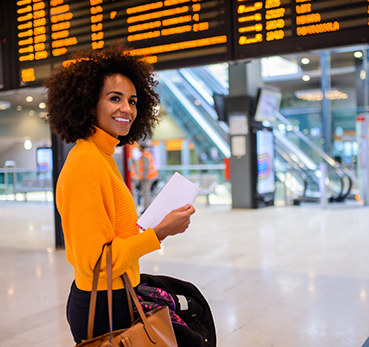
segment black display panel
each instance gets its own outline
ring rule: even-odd
[[[3,71],[3,62],[2,45],[0,41],[0,89],[3,89],[5,87],[5,83]]]
[[[282,94],[279,90],[268,88],[260,88],[258,91],[256,106],[254,117],[254,121],[261,122],[265,121],[274,122],[276,119],[276,114],[279,110],[280,103],[282,98]]]
[[[230,13],[229,3],[224,0],[167,0],[163,1],[121,0],[83,0],[78,1],[68,0],[52,0],[48,1],[30,0],[18,0],[17,7],[18,50],[19,55],[21,82],[31,82],[44,79],[50,72],[55,63],[68,59],[69,54],[75,50],[90,47],[100,49],[118,40],[122,39],[138,53],[148,55],[150,62],[154,63],[156,69],[166,69],[192,65],[198,65],[229,60],[233,57],[229,40],[231,36]]]
[[[47,0],[18,0],[14,5],[16,14],[17,42],[17,53],[19,60],[19,73],[21,85],[40,84],[55,66],[61,62],[69,59],[69,54],[77,49],[90,47],[100,49],[118,40],[122,39],[139,53],[148,55],[157,70],[223,62],[240,61],[248,59],[318,49],[365,43],[369,41],[368,11],[369,0],[177,0]]]
[[[302,51],[366,43],[369,39],[368,12],[369,1],[365,0],[268,0],[261,1],[248,0],[233,0],[234,9],[233,13],[235,17],[232,20],[234,24],[235,52],[235,59],[243,59],[292,53]]]

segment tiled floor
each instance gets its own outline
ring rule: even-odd
[[[315,204],[305,204],[299,207],[273,207],[257,210],[232,209],[228,206],[210,206],[198,205],[190,227],[185,234],[169,238],[163,244],[163,250],[145,256],[141,261],[141,272],[171,275],[195,283],[209,301],[216,322],[219,347],[361,347],[369,335],[369,208],[349,203],[330,205],[325,211]],[[73,343],[65,317],[65,303],[73,275],[71,266],[66,262],[64,250],[54,250],[53,223],[53,205],[49,202],[10,202],[0,201],[0,346],[35,346],[71,347]]]

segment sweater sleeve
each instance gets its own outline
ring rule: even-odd
[[[137,285],[139,277],[138,259],[149,252],[160,248],[160,244],[153,229],[149,229],[143,233],[139,233],[137,229],[132,229],[127,232],[120,230],[117,236],[114,223],[116,210],[116,202],[113,193],[112,179],[109,175],[109,169],[104,160],[100,160],[92,154],[87,153],[79,160],[71,160],[67,162],[59,179],[57,190],[57,204],[61,216],[66,245],[66,252],[67,260],[74,266],[77,287],[83,290],[90,290],[93,276],[93,270],[104,244],[112,241],[113,247],[113,289],[122,287],[119,276],[127,271],[131,278],[133,285]],[[105,275],[106,261],[104,255],[98,290],[106,289],[106,279]],[[127,201],[121,201],[122,205]]]

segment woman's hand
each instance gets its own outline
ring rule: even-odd
[[[167,236],[182,233],[187,229],[190,223],[190,217],[195,211],[194,206],[187,204],[184,206],[174,210],[167,214],[164,218],[160,223],[160,224],[155,227],[154,230],[159,240],[160,241],[164,240]]]

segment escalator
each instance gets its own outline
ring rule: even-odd
[[[286,162],[286,153],[289,160],[289,164],[294,163],[291,167],[292,171],[296,171],[296,167],[300,172],[304,171],[304,201],[318,201],[321,195],[319,187],[321,176],[321,172],[319,169],[319,163],[326,163],[328,170],[327,197],[330,202],[341,202],[345,200],[349,197],[353,187],[356,183],[355,175],[326,154],[306,136],[298,130],[282,115],[278,112],[277,117],[278,122],[284,125],[290,129],[289,131],[281,132],[276,124],[273,131],[276,151],[278,155],[276,157],[276,167],[281,166],[278,160]],[[283,150],[283,154],[279,153]]]
[[[287,151],[282,148],[278,143],[275,143],[275,151],[274,164],[275,176],[276,180],[282,183],[284,187],[284,194],[285,200],[291,200],[294,205],[298,205],[306,199],[306,195],[308,183],[308,177],[305,173],[303,169],[291,158],[291,154]]]
[[[217,114],[210,100],[211,96],[211,92],[205,84],[201,85],[195,77],[193,72],[187,69],[163,71],[158,73],[158,78],[159,84],[158,91],[161,97],[161,103],[165,110],[184,132],[194,145],[204,163],[213,164],[222,163],[224,158],[230,157],[229,135],[227,126],[223,123],[219,122]]]
[[[213,94],[228,95],[228,85],[207,67],[197,67],[159,72],[160,92],[163,105],[168,113],[194,144],[198,152],[205,163],[220,163],[224,157],[230,157],[229,134],[229,127],[224,123],[219,121],[214,106]],[[319,163],[326,163],[328,169],[327,198],[332,202],[345,201],[351,194],[352,189],[356,182],[355,175],[326,154],[306,136],[292,125],[280,112],[277,116],[277,121],[273,126],[276,154],[275,164],[276,170],[276,178],[285,184],[289,184],[289,188],[295,189],[294,203],[298,204],[302,201],[318,201],[321,194],[319,188],[321,173],[319,169]],[[291,130],[283,132],[279,130],[278,124],[282,124]],[[285,181],[288,175],[289,182]]]

